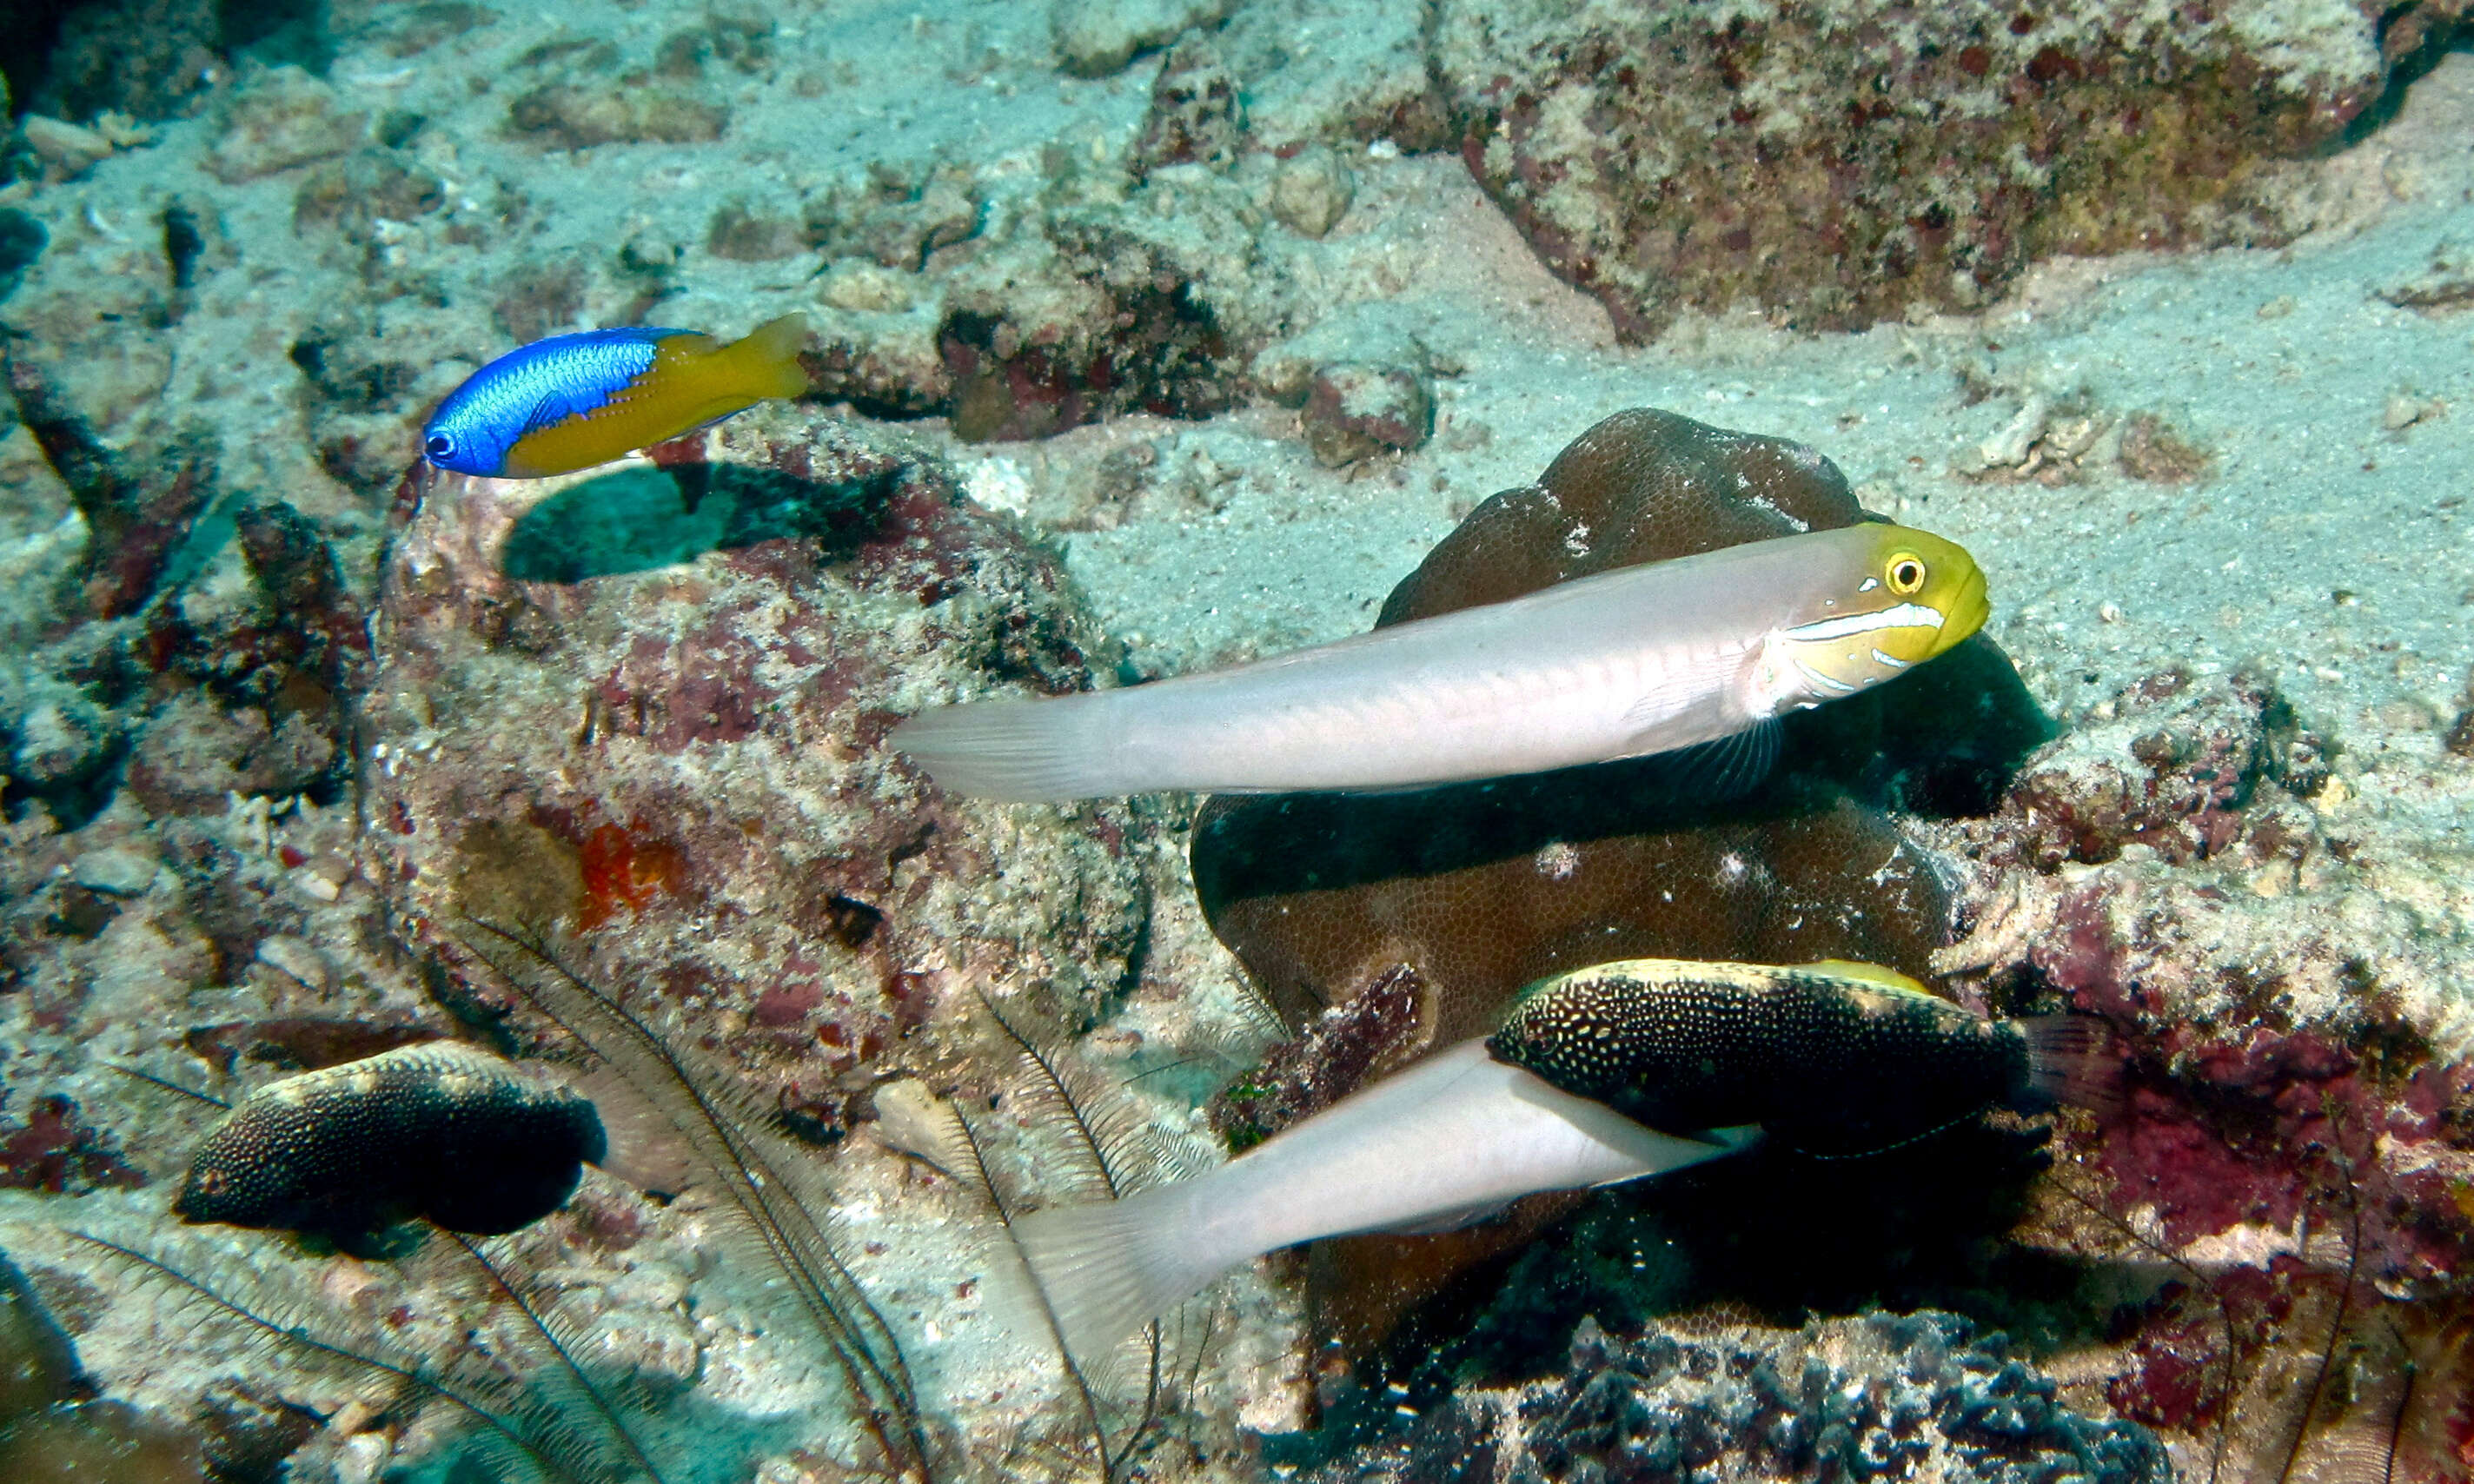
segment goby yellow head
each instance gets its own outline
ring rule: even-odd
[[[1964,548],[1939,536],[1900,525],[1869,523],[1846,528],[1836,549],[1844,565],[1820,590],[1816,612],[1773,636],[1786,671],[1802,679],[1813,700],[1831,699],[1877,685],[1951,648],[1978,630],[1990,613],[1983,574]]]

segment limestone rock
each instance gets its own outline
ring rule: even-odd
[[[1042,995],[1069,1025],[1094,1015],[1135,952],[1147,903],[1125,806],[1026,814],[944,795],[883,743],[893,723],[922,706],[1010,685],[1049,693],[1090,684],[1092,633],[1050,558],[959,497],[944,470],[885,437],[856,432],[816,412],[773,405],[662,453],[662,462],[528,483],[414,474],[376,627],[377,669],[362,718],[372,751],[370,874],[384,882],[409,932],[472,969],[448,930],[458,913],[570,932],[591,973],[686,1012],[749,1074],[830,1093],[832,1076],[878,1064],[910,1036],[934,1041],[980,991]]]
[[[2301,158],[2333,138],[2380,93],[2387,75],[2379,10],[2338,3],[2185,16],[2109,0],[2033,10],[1977,2],[1913,12],[1873,0],[1817,6],[1504,5],[1443,0],[1436,35],[1435,62],[1471,169],[1554,271],[1603,300],[1626,338],[1654,338],[1679,312],[1755,303],[1800,328],[1854,328],[1908,311],[1980,305],[2037,255],[2188,244],[2273,243],[2290,234],[2260,192],[2274,161]]]
[[[1295,231],[1318,239],[1327,234],[1346,213],[1353,196],[1354,179],[1346,162],[1331,148],[1319,146],[1305,150],[1281,164],[1272,179],[1272,208],[1275,217]]]
[[[276,68],[236,94],[222,119],[222,129],[206,165],[226,184],[237,184],[282,170],[345,154],[362,140],[370,122],[367,112],[346,109],[332,87],[297,67]]]
[[[1458,134],[1430,66],[1430,36],[1437,10],[1431,0],[1254,0],[1232,14],[1219,37],[1229,65],[1244,82],[1249,140],[1258,148],[1281,150],[1311,142],[1365,143],[1388,139],[1406,152],[1450,148]]]
[[[1060,68],[1078,76],[1104,77],[1123,69],[1138,52],[1158,49],[1191,28],[1219,22],[1227,12],[1230,0],[1055,0],[1051,22]]]

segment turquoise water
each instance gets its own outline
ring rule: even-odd
[[[2464,499],[2474,390],[2474,35],[2434,8],[2126,11],[1347,3],[131,6],[93,0],[0,16],[0,1478],[131,1481],[1121,1479],[2461,1479],[2474,1457],[2466,1275],[2474,1244],[2474,651]],[[440,401],[527,345],[618,325],[694,332],[612,406],[543,478],[449,474],[421,457]],[[1561,1040],[1482,1042],[1539,982],[1642,959],[1602,1001],[1563,987]],[[806,326],[795,365],[697,358],[788,314]],[[1141,688],[1373,633],[1371,645],[1185,691]]]

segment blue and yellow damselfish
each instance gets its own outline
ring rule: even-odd
[[[533,479],[587,468],[716,422],[767,399],[792,397],[808,389],[808,380],[796,358],[808,336],[805,316],[792,314],[771,321],[741,339],[723,345],[697,331],[646,327],[599,329],[550,337],[521,348],[484,366],[445,400],[424,427],[424,457],[441,469],[476,475]]]

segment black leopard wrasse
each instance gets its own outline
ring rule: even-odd
[[[1530,985],[1488,1045],[1492,1055],[1575,1095],[1598,1101],[1655,1130],[1676,1132],[1758,1124],[1772,1139],[1816,1155],[1849,1156],[1888,1149],[2000,1106],[2059,1101],[2104,1108],[2114,1102],[2120,1069],[2101,1023],[2081,1016],[1990,1020],[1932,994],[1916,982],[1878,965],[1843,961],[1788,966],[1635,959],[1571,971]]]
[[[496,1234],[516,1230],[555,1209],[575,1190],[583,1163],[603,1160],[608,1145],[598,1111],[584,1096],[543,1074],[463,1044],[433,1041],[289,1077],[260,1087],[239,1102],[209,1133],[193,1159],[175,1209],[189,1221],[319,1233],[347,1244],[416,1216],[460,1233]]]

